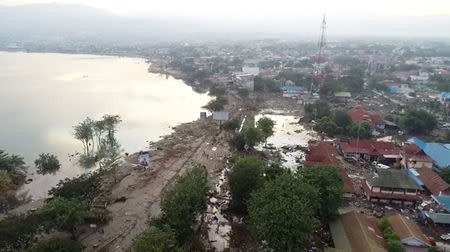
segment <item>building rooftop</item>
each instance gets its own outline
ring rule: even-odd
[[[427,168],[422,168],[418,169],[414,169],[416,172],[417,176],[416,176],[423,184],[433,195],[439,195],[442,193],[447,194],[450,187],[450,185],[446,182],[435,172],[431,169]]]
[[[427,143],[423,141],[416,137],[411,138],[411,140],[414,143],[420,148],[424,151],[424,153],[432,159],[433,159],[435,165],[439,168],[449,168],[450,166],[450,145],[446,144],[431,142],[432,143]]]
[[[327,251],[349,251],[358,252],[362,251],[369,252],[387,252],[382,234],[378,227],[376,219],[367,216],[363,214],[353,211],[342,215],[335,221],[330,224],[330,229],[335,247],[336,248]]]
[[[430,246],[428,239],[417,224],[413,221],[407,218],[400,214],[398,214],[388,217],[389,221],[389,222],[394,232],[399,236],[402,241],[405,239],[414,239],[418,241],[424,245],[425,246]]]
[[[365,110],[362,106],[355,106],[355,107],[347,111],[347,113],[351,118],[354,123],[359,123],[366,122],[373,127],[375,127],[378,125],[384,125],[385,123],[383,119],[382,119],[380,115],[374,112],[369,112]]]
[[[417,184],[408,174],[406,170],[402,169],[378,169],[376,173],[372,176],[367,179],[372,186],[379,187],[389,188],[410,189],[415,189],[419,190],[421,189]]]

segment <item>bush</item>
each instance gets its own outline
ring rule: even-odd
[[[34,236],[40,231],[40,218],[35,213],[30,215],[24,215],[14,216],[8,217],[0,221],[0,251],[16,251],[24,248],[30,244],[33,240]]]
[[[49,191],[49,195],[53,197],[62,197],[68,199],[76,199],[82,201],[90,202],[99,194],[101,187],[101,173],[98,171],[91,173],[86,173],[74,178],[67,178],[61,181],[54,187]]]
[[[385,229],[386,231],[386,229],[391,227],[388,219],[386,216],[383,216],[379,222],[379,226],[382,231],[384,232]]]
[[[73,238],[75,238],[75,229],[77,225],[84,223],[84,219],[89,208],[88,206],[80,201],[73,199],[67,199],[58,197],[51,200],[42,207],[39,211],[39,218],[41,219],[44,226],[48,231],[52,230],[65,231],[70,232]]]
[[[49,174],[49,173],[53,174],[60,169],[60,163],[56,155],[48,153],[41,153],[38,158],[38,159],[35,160],[35,165],[37,168],[37,173],[40,174]]]
[[[77,241],[70,240],[58,239],[54,238],[46,241],[40,242],[32,247],[26,250],[25,252],[80,252],[84,249],[81,243]]]
[[[405,248],[401,242],[400,237],[392,230],[391,226],[387,217],[383,216],[379,222],[379,226],[383,233],[384,238],[385,238],[388,249],[389,252],[404,252]]]
[[[231,146],[233,146],[239,151],[244,151],[245,147],[244,149],[246,143],[245,142],[245,135],[243,133],[239,133],[232,137],[229,142]]]
[[[154,227],[150,227],[149,229],[137,237],[133,242],[131,249],[132,252],[180,252],[183,250],[177,246],[177,242],[175,237],[175,233],[168,227],[158,228]]]
[[[198,165],[184,175],[178,178],[175,182],[164,194],[161,201],[162,222],[168,225],[171,229],[175,231],[176,236],[179,241],[185,241],[192,232],[191,228],[195,221],[195,214],[204,210],[206,202],[206,193],[208,192],[207,179],[207,172],[204,166]]]
[[[249,145],[251,147],[255,146],[255,145],[263,140],[263,135],[260,129],[256,128],[247,128],[245,132],[244,139],[245,137],[245,143]]]
[[[295,251],[305,246],[308,242],[311,234],[318,222],[315,216],[318,205],[315,200],[317,196],[317,191],[311,186],[303,182],[293,174],[288,173],[284,173],[272,180],[267,181],[262,188],[253,194],[249,202],[249,220],[251,229],[260,241],[264,241],[267,247],[276,251]]]
[[[391,252],[405,252],[406,250],[404,246],[403,245],[400,240],[398,240],[388,239],[386,243],[387,243],[388,251]]]
[[[241,211],[245,211],[247,201],[253,191],[262,185],[263,181],[263,171],[264,167],[262,162],[258,159],[251,157],[239,159],[232,167],[228,176],[229,180],[229,184],[232,197],[232,205],[236,210]]]
[[[240,124],[239,119],[235,118],[234,119],[226,121],[227,122],[224,122],[223,127],[226,131],[227,130],[233,131],[239,128],[240,126]]]

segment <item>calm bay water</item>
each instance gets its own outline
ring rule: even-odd
[[[105,56],[38,53],[0,52],[0,148],[10,153],[23,155],[29,167],[29,177],[33,178],[33,182],[25,186],[34,199],[45,197],[48,190],[64,177],[72,177],[86,170],[78,166],[75,160],[69,158],[68,154],[82,151],[82,144],[72,136],[72,127],[88,116],[94,119],[100,119],[103,114],[119,114],[123,120],[118,130],[118,140],[124,150],[131,153],[147,148],[147,141],[157,141],[160,136],[171,132],[171,126],[197,119],[202,106],[210,100],[209,95],[196,93],[182,81],[173,78],[147,72],[148,65],[142,59]],[[56,154],[62,164],[62,168],[57,174],[43,176],[35,174],[34,161],[41,152],[48,152]]]

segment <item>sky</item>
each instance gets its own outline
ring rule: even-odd
[[[87,5],[107,10],[116,14],[129,17],[140,17],[151,14],[154,15],[168,15],[180,17],[191,17],[201,15],[205,17],[216,18],[239,18],[243,19],[248,18],[256,19],[277,18],[285,18],[294,17],[300,15],[307,15],[316,16],[324,12],[332,14],[336,13],[348,15],[360,15],[364,14],[398,16],[450,15],[450,0],[311,0],[307,1],[303,0],[158,0],[56,0],[0,0],[0,5],[17,5],[37,3],[47,3],[51,2],[60,3],[67,3]]]

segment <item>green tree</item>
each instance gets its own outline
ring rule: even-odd
[[[341,206],[344,193],[345,193],[342,180],[339,174],[339,168],[332,166],[319,166],[310,168],[304,167],[299,170],[300,174],[299,175],[304,182],[312,186],[318,190],[318,202],[319,200],[318,216],[323,220],[328,221],[334,219],[337,215],[337,209]]]
[[[225,88],[220,86],[215,85],[211,87],[209,91],[209,94],[213,96],[222,96],[226,94],[226,90]]]
[[[131,248],[131,252],[179,252],[184,251],[179,247],[178,247],[175,235],[175,233],[168,227],[159,228],[151,226],[148,230],[138,236],[133,242],[133,244]]]
[[[331,112],[330,107],[327,102],[321,101],[317,101],[314,103],[305,105],[304,109],[306,117],[312,120],[317,120],[321,118],[326,116],[330,117],[331,116]]]
[[[206,193],[208,192],[207,177],[207,172],[204,166],[198,165],[182,176],[178,178],[175,182],[164,194],[161,201],[162,221],[175,231],[177,239],[180,241],[185,241],[192,232],[192,226],[195,221],[195,217],[196,213],[203,211],[206,203]]]
[[[348,115],[346,111],[342,110],[336,110],[334,113],[333,120],[336,125],[344,130],[348,129],[348,127],[352,124],[352,120],[350,116]]]
[[[424,110],[412,109],[408,109],[403,119],[403,124],[405,128],[409,133],[416,134],[427,134],[431,132],[437,125],[437,121],[434,115],[433,115],[429,113]]]
[[[350,136],[354,137],[355,138],[366,139],[370,139],[372,135],[371,132],[371,128],[369,124],[364,122],[365,123],[353,123],[350,127],[348,132]]]
[[[0,170],[0,211],[7,207],[8,203],[8,195],[15,192],[16,188],[16,186],[6,171]]]
[[[223,128],[226,130],[230,130],[230,131],[232,130],[233,131],[239,128],[240,127],[240,123],[238,119],[236,118],[234,118],[234,119],[226,121],[225,123],[224,121]]]
[[[263,140],[263,135],[260,129],[256,128],[247,128],[245,131],[244,137],[246,144],[247,144],[251,147],[255,146],[255,145]]]
[[[67,199],[58,197],[53,199],[44,205],[39,211],[39,215],[43,222],[44,226],[48,231],[54,229],[60,231],[66,231],[71,233],[73,239],[75,238],[76,228],[77,225],[84,223],[84,218],[89,208],[87,205],[80,201],[73,199]]]
[[[21,214],[23,215],[10,216],[0,220],[0,251],[19,251],[23,249],[33,242],[35,235],[41,231],[41,221],[38,215],[34,214]]]
[[[46,174],[50,173],[55,174],[60,168],[60,163],[56,155],[48,153],[41,153],[38,158],[38,159],[35,160],[35,165],[37,168],[37,173],[40,174]]]
[[[267,117],[263,117],[259,119],[256,124],[257,126],[256,128],[260,130],[264,139],[265,143],[267,143],[267,138],[273,135],[274,133],[274,128],[275,122],[271,119]]]
[[[406,250],[404,246],[403,245],[400,240],[395,240],[397,239],[391,240],[388,239],[386,243],[388,248],[388,251],[391,252],[405,252]]]
[[[259,160],[253,157],[248,157],[246,158],[241,158],[232,166],[228,177],[229,181],[230,190],[232,197],[232,205],[236,210],[244,212],[246,210],[247,202],[252,192],[259,187],[260,187],[263,182],[263,175],[264,167],[263,163]]]
[[[273,179],[282,174],[285,172],[286,172],[290,171],[286,169],[279,163],[271,163],[271,164],[265,167],[265,171],[264,171],[266,179],[270,179],[269,180]]]
[[[210,101],[207,105],[206,105],[202,107],[212,112],[216,111],[220,111],[224,110],[225,105],[229,102],[224,98],[223,97],[219,97],[215,99]]]
[[[272,180],[267,181],[262,188],[252,195],[249,204],[249,215],[250,227],[259,240],[264,241],[268,247],[277,251],[294,251],[303,247],[308,243],[310,235],[318,222],[315,216],[318,205],[315,200],[317,196],[317,191],[311,186],[305,183],[294,175],[288,173],[284,173]]]
[[[115,137],[115,134],[117,130],[117,125],[122,121],[119,115],[108,115],[108,114],[103,116],[102,120],[107,134],[106,140],[108,144],[111,148],[113,148],[117,146],[117,141]]]
[[[443,169],[439,171],[440,178],[441,176],[443,180],[444,179],[447,183],[450,183],[450,169]]]
[[[4,150],[0,150],[0,170],[5,171],[8,175],[14,184],[18,186],[22,184],[24,181],[26,176],[25,175],[25,169],[26,171],[25,163],[23,159],[24,158],[17,155],[11,154],[6,153]]]
[[[317,120],[316,124],[314,126],[314,130],[318,131],[319,132],[327,134],[325,135],[334,136],[336,133],[337,135],[340,131],[340,128],[332,121],[330,117],[326,116],[327,117],[322,117],[321,119]]]
[[[40,242],[32,247],[26,250],[25,252],[75,252],[79,252],[83,251],[83,247],[81,243],[77,241],[60,239],[56,238],[54,238],[49,240]]]
[[[90,155],[91,153],[91,148],[90,150],[91,142],[92,138],[93,140],[93,134],[94,134],[92,126],[94,122],[93,120],[88,117],[86,119],[77,125],[74,126],[74,135],[76,139],[81,141],[83,145],[84,154],[86,155]]]

